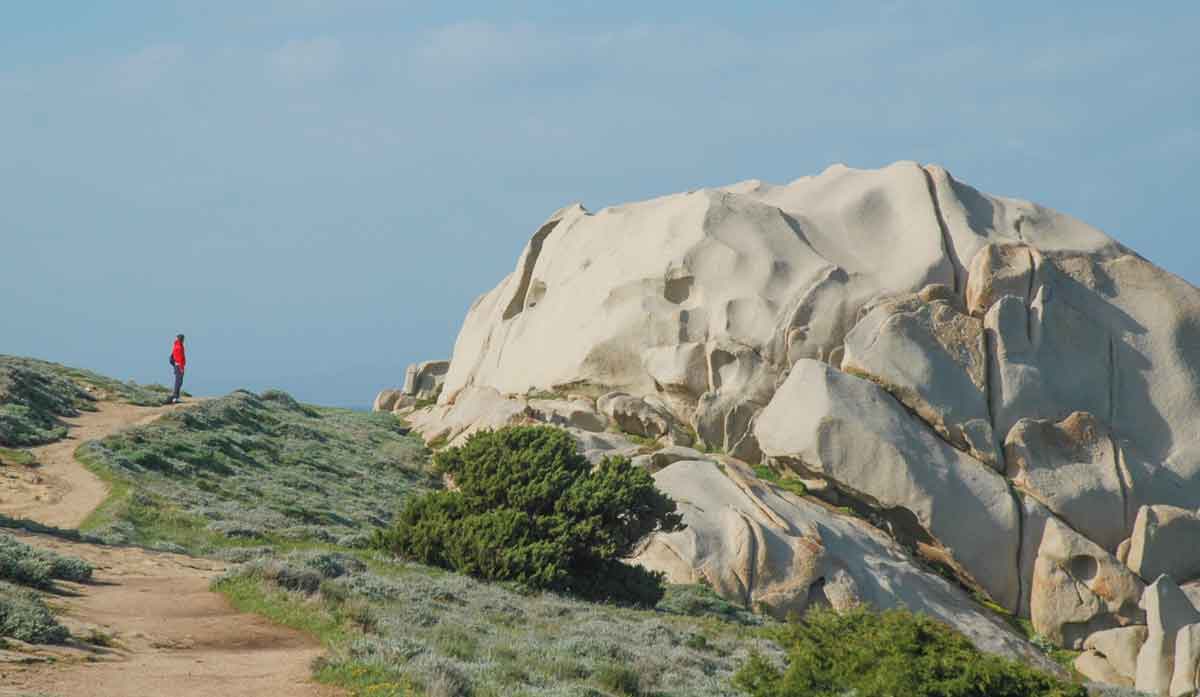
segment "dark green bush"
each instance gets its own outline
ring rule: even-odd
[[[753,656],[735,675],[734,684],[754,697],[839,697],[851,692],[859,697],[1018,697],[1087,697],[1084,687],[1065,682],[1020,663],[980,652],[965,637],[931,618],[899,609],[876,613],[862,607],[841,614],[828,610],[813,610],[801,621],[793,622],[770,631],[771,637],[788,649],[787,665],[781,670],[759,656]]]
[[[401,511],[394,526],[378,535],[375,544],[403,557],[492,580],[514,581],[532,587],[576,594],[586,598],[654,605],[663,595],[661,576],[621,563],[643,537],[657,530],[675,530],[682,527],[674,502],[656,489],[647,471],[633,466],[627,458],[607,458],[594,468],[578,451],[572,435],[551,427],[511,427],[473,435],[463,446],[446,449],[434,455],[436,468],[454,479],[456,490],[431,492],[411,500]]]

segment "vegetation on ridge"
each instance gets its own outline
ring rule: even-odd
[[[349,547],[365,545],[372,530],[390,524],[397,501],[413,491],[427,488],[431,481],[426,469],[428,454],[418,438],[408,435],[394,416],[303,405],[281,391],[268,391],[260,395],[238,391],[80,447],[76,456],[110,484],[111,497],[87,519],[82,527],[110,542],[131,543],[204,553],[223,547],[263,544],[337,543]]]
[[[0,446],[25,447],[47,444],[65,437],[66,430],[59,420],[64,417],[76,416],[82,411],[94,411],[96,399],[113,399],[137,405],[161,405],[169,392],[164,386],[146,386],[118,381],[89,371],[76,369],[37,359],[0,355]]]

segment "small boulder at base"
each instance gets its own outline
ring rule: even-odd
[[[1200,622],[1200,614],[1171,578],[1163,575],[1146,588],[1141,600],[1141,607],[1145,610],[1148,630],[1147,640],[1140,649],[1137,660],[1135,685],[1138,690],[1163,695],[1169,694],[1174,671],[1175,641],[1180,629],[1188,625]]]
[[[1133,687],[1133,680],[1119,673],[1107,658],[1098,652],[1089,650],[1082,653],[1076,658],[1073,664],[1075,669],[1082,675],[1092,681],[1109,685],[1127,687]]]
[[[409,365],[407,369],[403,392],[419,400],[427,400],[436,398],[440,392],[450,365],[448,360],[433,360]]]
[[[1187,697],[1195,694],[1200,684],[1200,623],[1193,623],[1183,627],[1176,633],[1173,672],[1170,687],[1170,697]]]
[[[1092,634],[1084,643],[1085,650],[1099,652],[1117,672],[1130,680],[1130,686],[1136,674],[1137,656],[1148,635],[1147,627],[1138,625],[1100,631]]]
[[[372,410],[375,412],[389,412],[393,411],[396,404],[404,395],[403,391],[394,389],[386,389],[379,392],[374,401]]]

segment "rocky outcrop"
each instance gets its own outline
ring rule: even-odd
[[[1008,477],[1019,487],[1037,499],[1075,529],[1107,550],[1114,552],[1128,533],[1125,511],[1125,486],[1120,472],[1115,446],[1106,428],[1090,413],[1074,412],[1057,424],[1046,420],[1022,419],[1015,424],[1006,437],[1004,448]]]
[[[409,365],[406,371],[403,393],[419,400],[435,399],[440,393],[450,366],[449,360],[433,360]]]
[[[919,294],[883,302],[869,311],[847,335],[841,370],[876,382],[919,416],[953,446],[998,470],[1003,469],[990,418],[987,391],[987,363],[982,323],[962,312],[957,297],[944,286],[929,286]]]
[[[562,209],[537,228],[511,274],[471,305],[459,334],[437,406],[418,410],[410,420],[423,436],[458,442],[473,430],[511,423],[554,423],[570,430],[592,461],[615,453],[642,458],[661,445],[690,444],[743,462],[790,469],[817,483],[809,491],[850,506],[910,549],[939,558],[961,578],[1064,644],[1078,647],[1092,634],[1144,621],[1136,604],[1142,583],[1163,570],[1190,578],[1200,567],[1200,546],[1186,544],[1192,514],[1151,519],[1152,511],[1200,508],[1200,292],[1080,221],[1025,201],[990,196],[957,181],[941,167],[900,163],[872,172],[839,167],[777,187],[754,181],[591,211],[575,204]],[[1129,675],[1101,650],[1083,660],[1089,670]],[[530,396],[548,392],[571,396],[542,404]],[[646,458],[638,463],[665,472],[676,466]],[[740,523],[725,518],[731,536]]]
[[[679,461],[654,475],[658,487],[678,501],[686,528],[679,532],[655,535],[632,561],[665,573],[675,583],[706,583],[728,598],[782,618],[816,605],[841,608],[863,601],[879,608],[904,607],[934,616],[961,631],[980,648],[1007,657],[1033,662],[1045,669],[1055,670],[1051,663],[989,611],[975,605],[962,590],[916,565],[896,543],[859,519],[832,512],[822,505],[775,489],[737,461],[725,459],[724,472],[715,462]]]
[[[803,359],[794,364],[791,373],[756,421],[755,432],[764,454],[805,475],[823,477],[881,511],[907,514],[921,531],[945,546],[955,560],[1005,608],[1016,610],[1020,592],[1017,564],[1019,517],[1016,502],[1003,477],[989,467],[947,444],[922,422],[912,418],[902,405],[874,383],[843,373],[815,360]]]

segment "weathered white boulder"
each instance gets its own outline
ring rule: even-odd
[[[419,400],[427,400],[436,398],[440,393],[450,366],[447,360],[433,360],[409,365],[406,370],[406,376],[403,388],[403,393]]]
[[[401,390],[391,389],[385,389],[378,393],[373,403],[372,411],[377,412],[391,412],[404,394]]]
[[[1138,652],[1147,639],[1148,631],[1145,626],[1135,625],[1094,632],[1084,642],[1084,650],[1097,652],[1106,658],[1109,664],[1122,676],[1129,679],[1131,684],[1136,672],[1136,664]]]
[[[924,420],[952,445],[997,469],[1002,469],[998,448],[992,429],[987,396],[987,363],[982,321],[960,312],[959,301],[945,286],[931,286],[919,294],[883,302],[874,308],[847,334],[841,370],[875,381]]]
[[[414,412],[408,416],[409,425],[428,442],[441,440],[453,445],[462,444],[470,434],[480,430],[490,429],[530,422],[525,400],[504,397],[492,388],[473,386],[459,392],[453,404],[438,405]]]
[[[1005,608],[1016,610],[1020,593],[1018,574],[1019,510],[1005,480],[992,469],[946,443],[879,386],[812,360],[799,360],[755,423],[755,434],[765,455],[784,463],[803,474],[815,474],[836,482],[837,486],[882,509],[909,510],[918,524],[950,552],[955,560]]]
[[[682,446],[670,446],[645,454],[641,454],[631,459],[633,464],[647,469],[652,472],[656,472],[676,462],[687,460],[698,461],[713,460],[707,455],[694,449]]]
[[[1073,663],[1075,669],[1088,680],[1109,685],[1133,687],[1133,680],[1117,671],[1108,659],[1096,651],[1088,650],[1078,655]]]
[[[1155,578],[1163,574],[1182,581],[1189,581],[1200,576],[1200,514],[1190,510],[1168,505],[1141,506],[1134,523],[1127,563],[1132,570],[1143,578]]]
[[[615,424],[617,428],[626,433],[653,439],[668,436],[677,444],[690,445],[692,441],[690,434],[683,430],[668,410],[645,399],[618,392],[610,392],[600,397],[596,403],[597,409]]]
[[[982,318],[994,303],[1004,296],[1014,296],[1026,304],[1033,300],[1031,293],[1034,288],[1034,272],[1040,260],[1040,253],[1034,248],[1024,244],[1004,243],[989,243],[980,248],[971,261],[965,297],[966,308],[971,315]]]
[[[1200,612],[1195,609],[1173,580],[1164,575],[1147,587],[1141,601],[1141,607],[1145,610],[1148,630],[1147,640],[1140,649],[1137,660],[1135,684],[1138,690],[1165,695],[1169,693],[1174,670],[1175,642],[1179,630],[1188,625],[1200,622]]]
[[[880,609],[904,607],[933,616],[961,631],[984,651],[1031,662],[1051,671],[1054,664],[990,612],[973,603],[962,590],[914,564],[896,543],[858,518],[835,514],[816,502],[777,491],[736,461],[726,460],[724,471],[713,462],[679,461],[653,475],[659,488],[677,501],[686,527],[683,531],[654,535],[632,561],[666,574],[669,581],[677,583],[704,582],[729,599],[749,607],[764,609],[779,617],[817,605],[843,608],[862,601]]]
[[[1090,634],[1099,630],[1143,622],[1143,614],[1137,606],[1143,590],[1143,583],[1109,553],[1051,515],[1044,519],[1040,541],[1030,583],[1030,617],[1036,631],[1057,644],[1078,649]]]
[[[1036,498],[1074,528],[1109,551],[1114,551],[1129,533],[1125,513],[1125,487],[1119,467],[1116,449],[1106,427],[1089,413],[1075,412],[1056,424],[1047,420],[1021,419],[1006,436],[1004,448],[1008,476],[1016,485]]]
[[[608,427],[608,419],[596,410],[592,401],[588,399],[573,399],[569,400],[551,399],[529,399],[528,404],[528,412],[531,418],[548,424],[594,432],[603,431]]]
[[[503,393],[520,394],[532,389],[595,388],[595,394],[616,389],[640,397],[662,392],[679,420],[694,427],[709,444],[723,449],[753,451],[747,436],[749,416],[766,404],[778,376],[799,357],[828,358],[841,346],[860,306],[877,296],[916,291],[931,283],[955,284],[955,264],[947,253],[926,171],[913,163],[899,163],[876,172],[837,167],[782,187],[750,182],[589,212],[576,204],[556,212],[532,237],[512,274],[473,304],[458,339],[445,385],[447,401],[469,384],[491,386]]]
[[[990,397],[996,433],[1006,433],[1022,418],[1059,421],[1074,412],[1088,412],[1107,427],[1119,452],[1118,461],[1127,476],[1126,525],[1139,505],[1163,503],[1195,509],[1200,500],[1200,431],[1190,426],[1200,406],[1200,382],[1193,378],[1200,366],[1200,352],[1194,350],[1200,330],[1200,291],[1113,243],[1095,251],[1053,249],[1037,241],[1041,255],[1032,275],[1033,283],[1025,298],[1007,294],[992,304],[984,319],[990,345]]]
[[[1200,685],[1200,623],[1193,623],[1183,627],[1176,633],[1173,670],[1169,691],[1170,697],[1182,697],[1194,695]]]

